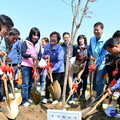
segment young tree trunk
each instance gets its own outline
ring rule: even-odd
[[[65,109],[65,104],[66,92],[66,88],[68,75],[69,65],[69,61],[70,51],[75,39],[76,34],[81,25],[82,21],[86,11],[88,4],[90,0],[87,0],[86,4],[83,11],[81,18],[79,22],[80,23],[76,25],[76,20],[80,11],[80,8],[81,0],[78,0],[78,3],[77,10],[74,17],[73,18],[72,28],[71,35],[71,39],[67,52],[66,67],[65,73],[64,84],[63,88],[62,101],[62,109]],[[75,0],[72,0],[72,4],[74,1]],[[73,5],[72,8],[73,10]]]

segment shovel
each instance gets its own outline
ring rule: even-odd
[[[95,99],[96,95],[96,91],[93,91],[93,83],[94,75],[94,71],[92,71],[92,75],[91,78],[92,76],[91,81],[90,94],[90,96],[87,100],[87,105],[91,104]],[[94,63],[95,65],[96,63],[96,58],[93,64],[93,60],[92,62],[91,60],[93,66]],[[89,94],[89,93],[88,92],[88,94]]]
[[[69,107],[67,104],[68,101],[72,95],[73,94],[69,94],[69,97],[68,95],[67,99],[65,103],[65,107]],[[80,78],[79,82],[77,79],[76,81],[77,86],[82,80]],[[59,102],[58,105],[61,106],[62,106],[62,102]],[[76,89],[74,88],[71,90],[74,91]]]
[[[70,94],[67,99],[65,103],[65,106],[66,104],[72,95],[73,94]],[[77,79],[76,81],[77,86],[82,80],[80,78],[79,82]],[[75,89],[76,88],[71,89],[74,91]]]
[[[47,88],[51,94],[54,99],[57,100],[61,97],[61,89],[60,85],[56,79],[53,83],[53,79],[50,66],[50,55],[48,58],[48,66],[49,64],[48,68],[50,76],[51,83],[49,87]]]
[[[0,113],[0,120],[8,120],[6,116],[1,112]]]
[[[22,101],[22,97],[21,93],[15,93],[14,87],[13,80],[10,80],[10,82],[12,89],[12,93],[9,94],[9,99],[10,99],[16,100],[18,107],[20,105]],[[10,72],[10,73],[12,77],[12,72]],[[12,66],[12,61],[11,63],[11,68]]]
[[[34,87],[31,91],[31,96],[35,104],[39,104],[40,102],[40,94],[37,90],[36,83],[37,73],[36,73],[38,61],[37,59],[36,62],[33,60],[34,66]]]
[[[18,106],[16,100],[12,99],[9,98],[8,91],[7,84],[6,80],[2,81],[4,82],[5,91],[6,97],[6,99],[3,104],[5,104],[1,106],[3,112],[7,117],[11,119],[15,119],[18,113]]]
[[[22,97],[21,93],[15,93],[14,87],[13,80],[10,80],[10,82],[12,89],[12,93],[9,94],[9,98],[15,100],[16,100],[18,107],[20,105],[22,101]]]
[[[82,113],[82,117],[84,118],[89,115],[93,113],[96,109],[99,104],[108,96],[108,93],[107,93],[95,104],[96,105],[92,107],[92,106],[86,108],[81,111]]]

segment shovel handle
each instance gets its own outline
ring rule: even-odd
[[[97,103],[87,114],[88,115],[92,113],[97,107],[108,95],[108,93],[106,93]]]
[[[94,72],[92,70],[92,74],[91,78],[92,76],[91,81],[91,86],[90,91],[90,95],[92,95],[93,87],[93,82],[94,76]],[[96,64],[97,59],[95,59],[94,62],[92,61],[91,60],[92,64]]]
[[[13,81],[14,80],[10,80],[10,83],[12,88],[12,92],[14,99],[16,98],[15,93]],[[11,73],[10,72],[10,74],[11,74]]]
[[[34,66],[34,70],[36,73],[37,68],[38,60],[37,58],[35,63],[35,60],[33,60]],[[34,83],[35,93],[36,91],[36,77],[37,77],[35,73],[34,75]]]
[[[65,103],[65,106],[66,104],[72,95],[73,94],[70,94],[67,99]],[[82,81],[80,78],[79,82],[76,78],[76,81],[75,81],[77,85]],[[76,88],[71,89],[74,91],[75,89]]]
[[[7,102],[9,100],[8,91],[7,83],[6,78],[4,81],[3,79],[5,91],[6,97]]]
[[[53,83],[53,79],[50,66],[50,56],[48,54],[48,68],[50,77],[51,83]]]
[[[70,94],[67,99],[65,103],[65,105],[66,105],[68,101],[72,95],[73,94]],[[75,89],[76,88],[71,89],[74,91]]]

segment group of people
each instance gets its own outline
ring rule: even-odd
[[[66,60],[69,44],[70,46],[70,35],[67,31],[63,33],[63,43],[59,44],[61,37],[59,33],[55,31],[50,34],[50,41],[48,37],[41,38],[41,43],[39,42],[40,38],[40,30],[35,27],[31,28],[28,37],[22,43],[20,40],[20,32],[16,28],[12,28],[14,24],[10,17],[4,15],[0,15],[0,38],[1,42],[0,47],[0,57],[2,61],[4,57],[7,53],[6,62],[10,67],[11,63],[15,70],[15,74],[14,78],[9,74],[6,75],[0,68],[0,101],[2,101],[4,96],[5,96],[4,92],[4,88],[3,81],[6,79],[13,79],[15,88],[19,87],[18,86],[16,81],[17,79],[18,72],[21,68],[22,78],[21,92],[22,94],[22,103],[24,107],[29,106],[32,101],[30,92],[32,87],[34,83],[33,74],[34,65],[38,60],[38,73],[39,77],[37,80],[37,85],[40,81],[41,89],[41,96],[44,96],[42,103],[46,104],[49,100],[50,94],[47,88],[51,83],[50,79],[49,72],[51,72],[53,77],[53,82],[57,80],[60,85],[62,91],[64,82],[66,65]],[[117,78],[112,77],[110,72],[113,72],[115,68],[112,64],[106,65],[106,61],[107,57],[112,58],[113,62],[117,58],[119,61],[120,47],[120,31],[118,30],[113,36],[113,37],[108,40],[104,37],[103,32],[104,26],[102,22],[97,22],[94,26],[94,36],[90,40],[90,45],[87,44],[87,39],[85,35],[79,35],[77,38],[77,45],[72,45],[70,51],[68,71],[67,86],[66,95],[73,94],[69,100],[69,104],[75,104],[75,100],[79,97],[85,99],[85,92],[87,87],[87,83],[88,77],[90,73],[90,67],[93,62],[95,65],[91,72],[94,72],[93,85],[93,90],[95,94],[96,98],[102,94],[105,84],[104,77],[106,69],[109,77],[109,82],[115,79],[119,81],[111,88],[108,88],[108,93],[111,94],[120,86],[119,73],[120,72],[118,69]],[[78,86],[77,90],[73,92],[73,84],[78,80],[82,79],[82,82]],[[50,71],[46,70],[45,66],[48,60],[50,56],[50,62],[52,63]],[[58,103],[59,100],[53,99],[52,105]],[[82,87],[82,93],[80,92]]]

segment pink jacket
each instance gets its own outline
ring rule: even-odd
[[[38,56],[38,55],[40,48],[40,43],[36,43],[34,47],[33,43],[29,42],[31,41],[26,40],[27,45],[27,49],[26,53],[30,54],[31,55]],[[29,67],[33,67],[33,59],[31,58],[25,58],[23,57],[21,65]]]

